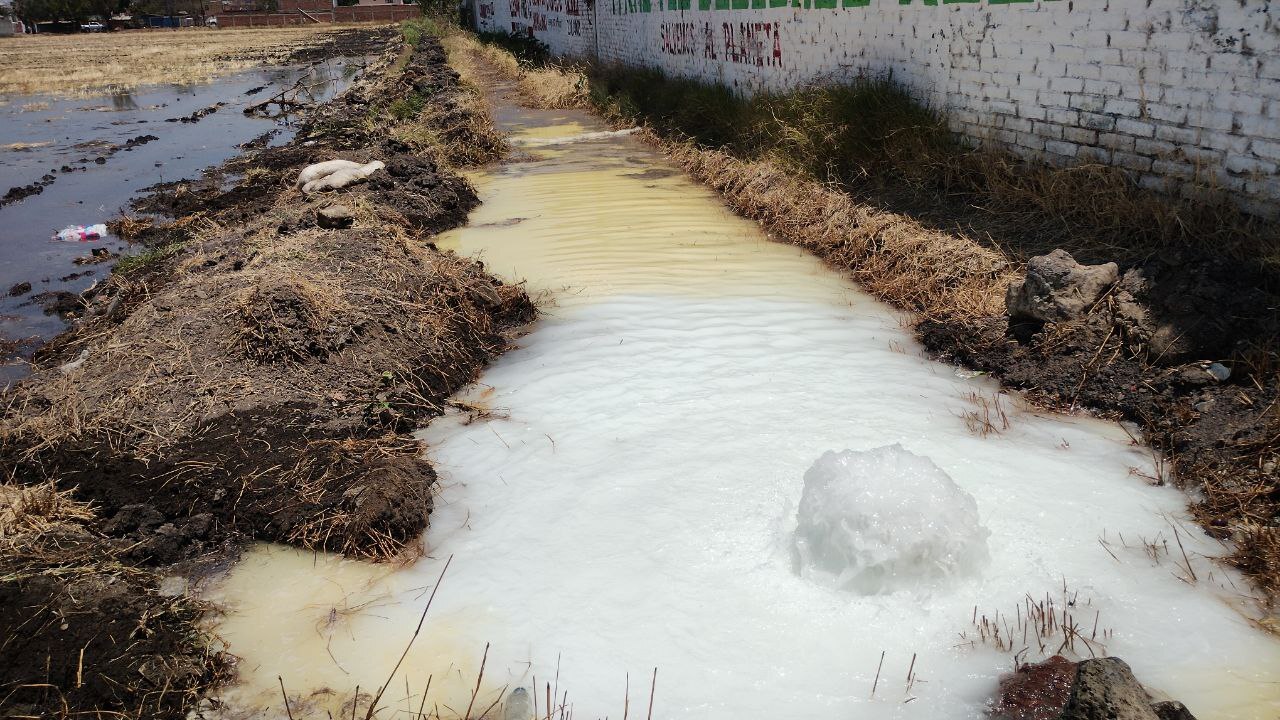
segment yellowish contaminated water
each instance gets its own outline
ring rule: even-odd
[[[261,545],[247,554],[227,578],[205,594],[205,598],[222,606],[223,614],[215,619],[216,633],[238,659],[236,667],[242,682],[223,693],[224,708],[216,716],[229,718],[274,717],[352,717],[353,708],[362,719],[373,697],[390,676],[404,650],[410,649],[379,705],[415,713],[423,706],[423,696],[430,680],[429,711],[441,703],[440,715],[448,718],[453,704],[461,716],[476,686],[484,649],[468,640],[487,620],[483,603],[453,611],[436,610],[417,640],[411,643],[416,627],[386,622],[387,610],[407,603],[424,610],[434,584],[420,585],[391,565],[382,566],[275,545]],[[493,703],[502,689],[489,682],[475,696],[481,710]],[[291,703],[287,712],[282,703],[285,692]]]

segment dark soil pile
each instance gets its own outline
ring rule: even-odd
[[[360,57],[380,54],[391,41],[399,39],[400,31],[395,24],[381,26],[350,28],[325,34],[320,41],[313,45],[296,48],[283,60],[283,64],[305,64],[323,61],[333,57]]]
[[[0,628],[0,677],[3,681],[0,711],[5,717],[58,717],[91,708],[104,716],[137,717],[179,717],[202,691],[226,675],[226,665],[193,628],[202,607],[180,595],[161,594],[154,574],[122,560],[128,541],[111,541],[93,529],[98,519],[89,508],[50,486],[22,487],[0,486]]]
[[[49,553],[32,543],[14,545],[22,561],[38,570],[23,580],[0,574],[0,631],[20,627],[33,633],[0,657],[0,715],[120,712],[130,717],[179,716],[217,671],[192,624],[199,608],[157,595],[155,568],[195,558],[253,537],[382,560],[403,553],[424,531],[432,505],[433,472],[409,432],[442,410],[452,392],[473,378],[535,312],[523,290],[497,282],[477,262],[435,249],[430,234],[458,225],[478,202],[468,183],[448,168],[449,146],[425,155],[397,136],[426,135],[417,127],[439,111],[455,112],[463,92],[435,40],[426,37],[412,54],[389,53],[367,79],[313,113],[292,144],[247,153],[196,182],[159,186],[137,206],[165,218],[121,218],[114,229],[148,249],[121,261],[112,276],[81,299],[79,318],[71,329],[37,353],[35,373],[5,394],[0,423],[0,463],[9,487],[55,487],[92,502],[96,514],[83,522],[74,573],[50,572]],[[368,181],[331,194],[302,195],[293,182],[305,165],[335,158],[387,164]],[[111,616],[148,640],[121,639],[108,621],[94,622],[99,634],[80,638],[47,619],[73,597],[79,617]],[[319,228],[317,211],[340,204],[350,213],[349,228]],[[107,679],[91,686],[74,672],[87,641],[85,663]],[[388,109],[411,95],[421,112],[405,117]],[[109,654],[122,643],[144,655],[113,661]],[[118,581],[98,590],[91,579],[111,573]],[[165,687],[157,696],[149,683],[153,676]],[[71,575],[90,579],[71,587]],[[142,657],[165,655],[164,665]]]

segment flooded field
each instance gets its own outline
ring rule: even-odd
[[[385,717],[479,717],[518,689],[580,717],[745,718],[978,718],[987,711],[1001,673],[1060,652],[1074,658],[1119,655],[1157,695],[1177,697],[1202,719],[1275,718],[1280,711],[1280,642],[1250,624],[1254,604],[1243,581],[1211,560],[1224,551],[1186,520],[1186,496],[1162,483],[1153,454],[1117,424],[1033,412],[984,379],[925,359],[899,316],[800,249],[775,243],[634,138],[614,133],[583,113],[502,109],[498,117],[517,149],[510,161],[473,178],[483,201],[466,227],[438,240],[544,298],[544,316],[515,350],[498,359],[449,414],[421,433],[441,481],[423,558],[401,569],[271,546],[254,549],[205,595],[226,608],[215,629],[240,659],[240,683],[220,694],[225,717],[312,718],[361,714],[383,684]]]
[[[227,75],[208,84],[150,86],[131,93],[77,98],[30,95],[0,97],[0,127],[4,127],[4,144],[0,145],[0,190],[15,188],[0,206],[0,225],[5,242],[0,245],[0,340],[20,342],[19,356],[0,366],[0,385],[25,374],[23,359],[41,341],[59,333],[65,324],[48,306],[59,301],[74,302],[58,293],[80,293],[110,272],[111,260],[103,262],[92,253],[115,255],[129,250],[123,242],[110,234],[84,242],[64,242],[50,238],[65,227],[105,223],[128,209],[129,201],[145,188],[158,183],[199,177],[200,172],[242,152],[247,144],[275,144],[287,141],[294,131],[294,118],[246,115],[244,109],[292,88],[300,91],[299,100],[322,103],[346,87],[367,64],[364,58],[336,58],[312,65],[264,68]]]

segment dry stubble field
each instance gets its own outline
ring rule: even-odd
[[[331,42],[335,32],[352,26],[326,24],[294,27],[218,29],[190,28],[178,30],[160,29],[65,35],[29,35],[0,39],[0,97],[31,94],[76,95],[128,90],[145,85],[160,83],[194,83],[245,68],[279,61],[300,48]]]

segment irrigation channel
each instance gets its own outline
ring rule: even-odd
[[[1154,457],[1116,424],[1033,412],[989,382],[924,358],[897,315],[800,249],[773,242],[635,138],[613,133],[585,113],[505,107],[497,113],[518,152],[474,178],[483,201],[467,226],[439,240],[543,296],[544,315],[517,349],[499,359],[449,413],[421,433],[442,480],[423,557],[405,568],[378,566],[269,545],[253,549],[205,595],[227,608],[217,630],[240,660],[240,682],[220,695],[229,716],[350,717],[354,692],[372,696],[386,681],[434,593],[421,633],[383,696],[379,717],[478,716],[508,691],[534,688],[544,717],[548,690],[577,717],[644,717],[667,718],[982,718],[1002,673],[1053,654],[1120,656],[1154,692],[1175,696],[1201,718],[1275,718],[1280,711],[1280,642],[1252,625],[1248,585],[1209,559],[1223,552],[1186,518],[1185,495],[1158,482]]]

